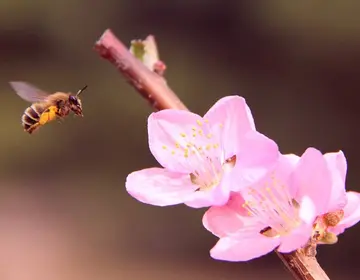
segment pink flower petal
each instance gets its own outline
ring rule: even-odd
[[[312,225],[310,224],[303,224],[303,225],[293,230],[289,235],[281,237],[281,243],[278,249],[278,251],[284,253],[288,253],[300,248],[307,243],[307,242],[311,236],[312,232]]]
[[[313,202],[309,197],[305,196],[304,196],[300,202],[300,206],[299,215],[300,219],[305,223],[311,225],[313,224],[316,218],[316,208]]]
[[[346,159],[342,151],[335,153],[328,153],[324,155],[324,157],[330,170],[332,178],[332,187],[331,194],[328,207],[328,212],[337,210],[341,209],[345,206],[347,202],[345,186],[346,174],[347,168],[347,164]]]
[[[327,212],[327,206],[329,202],[332,184],[331,179],[331,175],[325,160],[322,154],[317,150],[313,148],[308,148],[301,157],[301,158],[293,174],[291,184],[293,184],[297,190],[295,198],[298,201],[302,199],[302,197],[307,196],[312,200],[316,207],[316,214],[319,215],[323,214]]]
[[[127,176],[126,183],[126,188],[129,194],[141,202],[153,205],[160,206],[176,205],[182,203],[186,200],[193,194],[197,187],[191,183],[189,176],[160,168],[151,168],[133,172]]]
[[[194,133],[194,129],[200,129],[198,122],[202,122],[202,118],[195,114],[187,111],[167,109],[151,114],[148,119],[148,128],[149,146],[152,153],[158,162],[164,167],[174,171],[188,174],[194,171],[194,156],[189,151],[188,144],[191,142],[199,147],[206,146],[209,141],[205,136],[201,137],[197,134],[198,130]],[[201,127],[203,136],[209,133],[207,126]]]
[[[345,181],[347,172],[347,162],[344,153],[341,151],[337,152],[331,153],[327,153],[324,155],[325,159],[329,165],[331,165],[333,169],[337,169],[340,175],[341,179]]]
[[[266,169],[259,171],[258,169],[244,168],[240,165],[236,165],[233,171],[234,177],[238,177],[232,181],[243,183],[241,184],[231,185],[233,191],[237,191],[244,186],[251,184],[252,188],[256,189],[261,188],[266,185],[271,187],[280,192],[285,194],[281,187],[285,186],[290,197],[289,196],[290,200],[294,192],[293,187],[289,182],[289,179],[296,166],[296,163],[298,160],[297,156],[293,155],[282,155],[280,154],[276,163],[272,168]],[[244,169],[249,171],[246,173]],[[246,191],[246,188],[243,189]]]
[[[268,173],[270,169],[276,165],[280,155],[277,144],[272,140],[268,138],[264,135],[256,131],[250,131],[239,141],[241,145],[237,157],[236,165],[234,171],[237,175],[237,184],[231,187],[233,191],[238,191],[256,182]]]
[[[222,143],[224,150],[224,155],[226,159],[232,156],[236,153],[239,146],[239,140],[243,135],[249,131],[255,130],[255,124],[250,110],[244,98],[237,96],[228,96],[221,99],[214,104],[205,115],[204,119],[208,120],[214,132],[221,134],[220,142]]]
[[[300,157],[294,154],[283,154],[282,156],[288,163],[293,168],[295,168],[298,163],[300,159]]]
[[[213,206],[218,206],[223,205],[228,201],[230,194],[230,193],[229,189],[224,186],[219,185],[212,188],[214,189],[208,190],[204,190],[195,192],[185,201],[184,202],[187,206],[195,208],[199,208]]]
[[[243,217],[247,216],[246,210],[242,207],[244,200],[240,194],[235,193],[231,195],[229,200],[226,205],[222,206],[214,206],[207,210],[203,217],[203,224],[206,229],[211,232],[215,235],[219,237],[236,233],[240,229],[244,226]]]
[[[272,238],[266,237],[258,233],[254,233],[253,238],[242,238],[224,237],[219,240],[215,246],[211,249],[210,254],[212,258],[220,260],[237,262],[238,261],[246,261],[260,257],[270,252],[276,248],[279,244],[280,240],[279,238]]]
[[[297,191],[298,186],[296,184],[292,184],[292,182],[291,178],[292,174],[295,170],[297,165],[300,160],[300,157],[296,155],[292,154],[282,154],[279,158],[279,162],[276,167],[275,172],[274,172],[277,179],[278,177],[281,182],[282,182],[284,186],[286,186],[290,197],[294,198]]]
[[[344,217],[337,226],[331,228],[331,231],[337,234],[343,233],[343,231],[347,228],[351,227],[360,221],[360,193],[350,191],[346,193],[347,197],[347,203],[343,210],[344,210]]]
[[[293,251],[301,247],[307,243],[311,236],[312,232],[312,226],[314,221],[316,217],[316,209],[314,204],[312,200],[308,197],[304,196],[301,201],[299,201],[300,205],[299,216],[303,222],[300,226],[292,230],[289,235],[282,236],[281,240],[281,244],[277,251],[284,253],[288,253]]]

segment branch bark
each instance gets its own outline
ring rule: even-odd
[[[107,29],[103,34],[99,40],[95,43],[95,50],[105,59],[111,62],[127,80],[156,110],[169,109],[173,109],[188,110],[173,91],[168,87],[165,79],[156,73],[151,71],[143,65],[141,61],[134,57],[124,45],[123,43],[118,40],[111,30]],[[329,278],[319,264],[315,257],[307,257],[299,251],[297,251],[287,254],[280,253],[275,251],[287,268],[292,274],[295,279],[302,280],[329,280]]]
[[[317,261],[316,257],[308,257],[304,255],[301,251],[295,251],[291,253],[286,254],[276,251],[276,253],[282,261],[286,267],[291,273],[295,279],[300,280],[330,280],[330,279]]]

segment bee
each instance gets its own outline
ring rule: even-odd
[[[79,97],[80,93],[88,87],[86,86],[81,89],[74,95],[70,94],[72,93],[57,92],[50,94],[26,82],[14,81],[9,83],[14,91],[23,99],[32,103],[24,112],[21,119],[24,130],[30,134],[31,134],[41,126],[58,118],[62,119],[68,115],[71,111],[76,115],[83,117],[82,103]]]

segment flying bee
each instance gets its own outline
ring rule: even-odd
[[[88,87],[86,86],[81,89],[74,95],[70,94],[72,93],[57,92],[50,94],[28,83],[19,81],[17,82],[10,82],[11,86],[20,97],[25,100],[32,103],[24,112],[21,119],[24,130],[30,134],[43,125],[58,118],[65,118],[71,111],[76,115],[83,116],[82,105],[79,95]]]

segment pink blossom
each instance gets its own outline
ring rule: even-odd
[[[213,258],[230,261],[245,261],[262,256],[277,248],[278,251],[285,253],[295,250],[305,245],[313,235],[313,224],[317,216],[324,214],[330,209],[336,209],[345,203],[346,198],[342,190],[331,191],[336,186],[344,191],[344,178],[346,170],[341,163],[341,159],[334,160],[334,155],[323,155],[317,150],[309,147],[300,158],[294,155],[282,155],[279,160],[278,165],[272,170],[260,181],[250,187],[232,195],[228,203],[223,206],[213,206],[204,214],[203,223],[207,229],[220,238],[210,253]]]
[[[276,143],[257,131],[249,108],[243,98],[238,96],[229,96],[218,100],[203,117],[187,111],[167,109],[149,115],[148,124],[149,146],[153,155],[163,168],[155,167],[134,172],[128,175],[126,183],[128,193],[141,202],[161,206],[173,205],[182,203],[195,208],[226,204],[233,187],[240,188],[245,186],[265,175],[269,167],[276,163],[279,153]],[[234,184],[234,166],[243,174],[251,173],[251,176],[236,175],[237,184]]]
[[[324,215],[319,215],[314,225],[314,232],[317,236],[315,237],[318,243],[332,244],[337,242],[337,235],[341,234],[348,228],[359,222],[360,218],[360,193],[351,191],[346,192],[345,188],[345,184],[347,168],[347,164],[346,159],[342,151],[335,153],[328,153],[324,155],[325,159],[332,170],[333,184],[331,191],[331,198]]]

